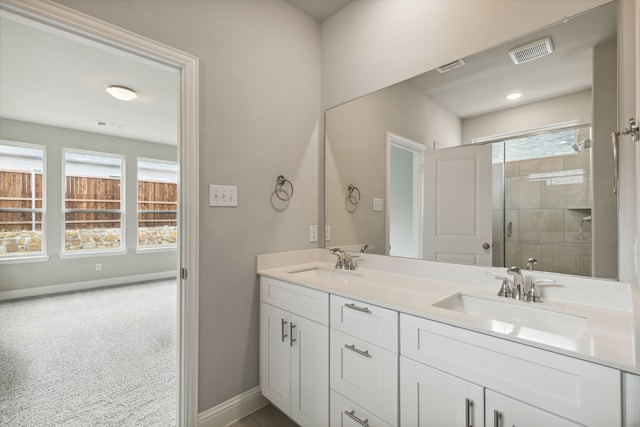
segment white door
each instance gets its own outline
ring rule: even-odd
[[[482,426],[484,406],[483,387],[471,383],[401,356],[400,381],[400,393],[402,397],[400,401],[400,418],[402,426],[436,426],[441,427],[452,426]]]
[[[486,404],[485,421],[485,425],[490,426],[505,427],[509,426],[526,427],[538,427],[542,426],[565,427],[580,426],[581,424],[572,422],[537,408],[512,399],[490,390],[486,390],[485,399]]]
[[[459,147],[425,151],[425,205],[424,258],[430,260],[490,266],[492,262],[491,250],[492,230],[491,156],[491,145],[467,145]]]
[[[329,397],[328,393],[329,385],[329,332],[328,327],[304,318],[291,314],[290,335],[293,340],[290,344],[291,348],[291,418],[299,424],[305,426],[313,426],[324,427],[328,425],[329,411]]]
[[[289,336],[290,332],[289,313],[285,311],[265,303],[261,303],[260,308],[260,382],[262,394],[277,407],[287,414],[290,410],[290,399],[291,393],[290,380],[291,353]]]

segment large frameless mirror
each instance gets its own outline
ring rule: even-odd
[[[381,254],[447,262],[499,266],[525,266],[531,257],[537,260],[536,270],[606,278],[617,278],[617,198],[611,189],[594,191],[613,181],[612,157],[609,133],[617,126],[616,66],[617,2],[613,2],[496,47],[459,60],[326,111],[325,222],[331,229],[325,246]]]

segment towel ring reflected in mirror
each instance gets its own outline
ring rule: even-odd
[[[294,187],[292,183],[286,178],[283,175],[279,175],[276,180],[275,188],[274,193],[278,199],[286,202],[290,200],[293,195],[294,191]]]
[[[361,196],[360,191],[355,185],[351,184],[349,184],[348,189],[348,194],[347,199],[352,205],[356,205],[359,203]]]

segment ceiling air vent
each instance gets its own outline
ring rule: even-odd
[[[514,64],[519,64],[540,58],[553,52],[553,46],[551,40],[548,36],[547,38],[535,41],[520,47],[510,50],[509,54]]]
[[[462,59],[458,59],[458,60],[452,62],[437,68],[438,72],[442,74],[455,69],[462,67],[462,66],[466,65],[465,63]]]

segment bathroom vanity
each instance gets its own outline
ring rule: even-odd
[[[640,297],[635,285],[525,271],[525,280],[552,278],[558,283],[542,289],[543,303],[529,303],[495,296],[501,285],[490,274],[504,270],[364,255],[356,271],[334,270],[334,257],[324,249],[258,256],[258,273],[260,277],[260,383],[263,395],[300,425],[333,426],[406,426],[431,425],[504,426],[574,426],[628,426],[640,424],[640,363],[638,343]]]

